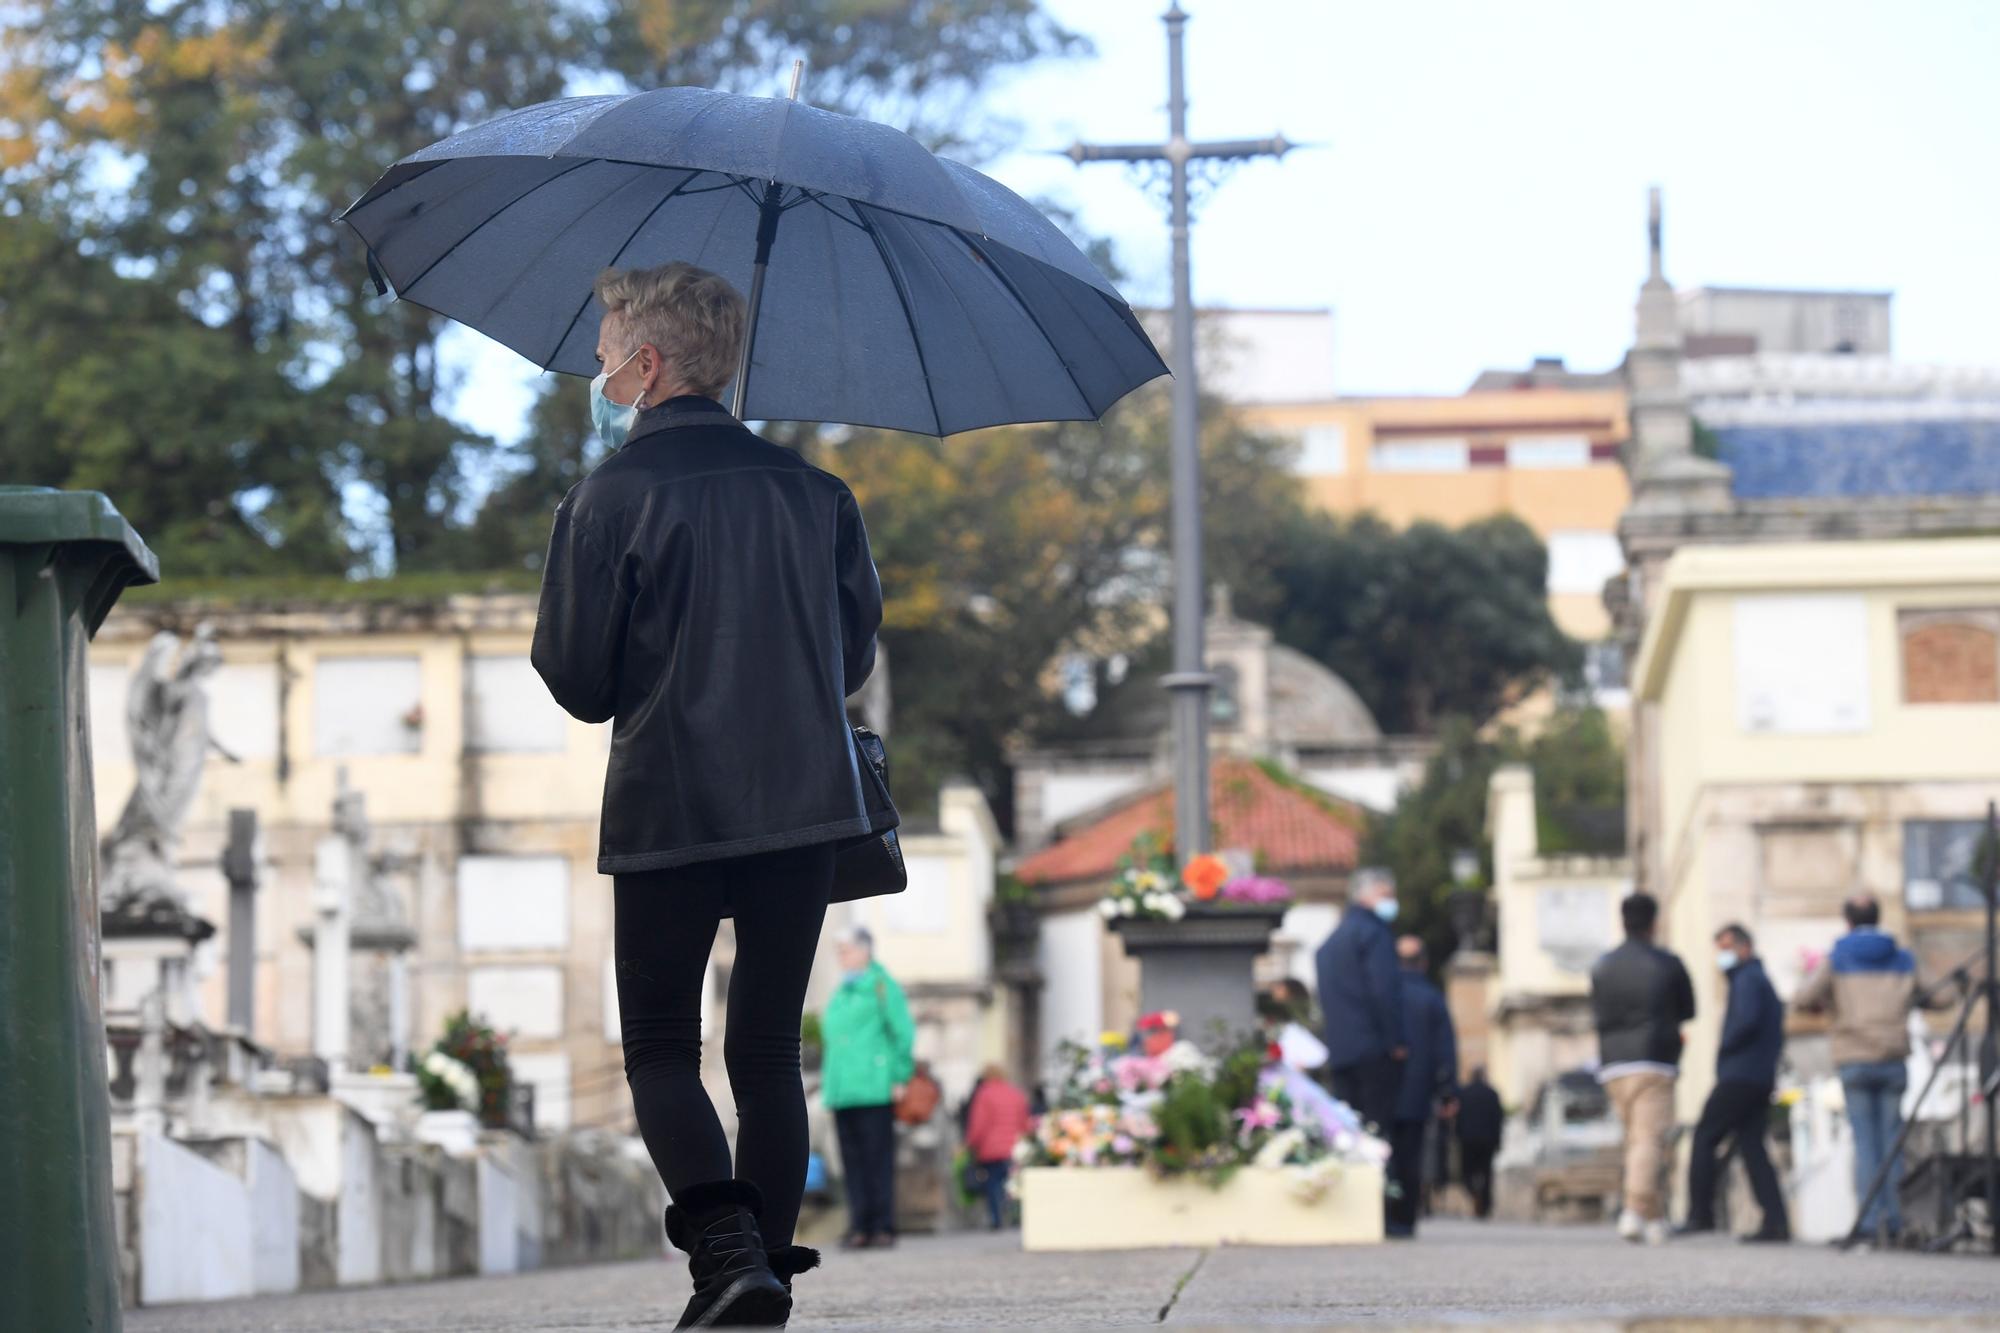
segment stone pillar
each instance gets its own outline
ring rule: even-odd
[[[1180,1034],[1207,1048],[1218,1038],[1231,1039],[1256,1029],[1254,964],[1265,951],[1283,913],[1245,908],[1206,908],[1195,906],[1179,922],[1119,918],[1112,923],[1128,954],[1140,964],[1140,1012],[1170,1010],[1178,1014]]]

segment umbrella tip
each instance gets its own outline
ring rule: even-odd
[[[789,98],[794,101],[798,100],[802,81],[805,62],[803,58],[796,58],[793,63],[790,85]]]

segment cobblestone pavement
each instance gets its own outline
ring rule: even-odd
[[[966,1235],[910,1240],[893,1252],[832,1256],[826,1269],[801,1279],[795,1329],[1030,1327],[1096,1329],[1170,1324],[1194,1329],[1276,1325],[1410,1328],[1488,1323],[1586,1330],[1644,1327],[1650,1333],[1681,1327],[1815,1329],[2000,1328],[2000,1259],[1840,1253],[1819,1246],[1743,1247],[1717,1238],[1653,1249],[1625,1246],[1605,1231],[1438,1222],[1417,1243],[1338,1249],[1159,1251],[1081,1255],[1023,1254],[1013,1236]],[[134,1333],[252,1333],[470,1330],[629,1331],[670,1328],[684,1296],[685,1270],[679,1263],[652,1261],[130,1312],[125,1326]]]

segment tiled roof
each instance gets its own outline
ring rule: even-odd
[[[1217,848],[1248,848],[1258,855],[1260,867],[1272,874],[1328,874],[1352,869],[1356,861],[1363,815],[1360,809],[1329,795],[1305,791],[1274,778],[1257,764],[1239,759],[1223,759],[1211,768],[1211,806]],[[1109,878],[1140,833],[1158,833],[1163,846],[1171,844],[1174,825],[1174,794],[1170,784],[1147,791],[1021,861],[1015,873],[1029,884],[1055,884]]]
[[[1974,418],[1958,420],[1869,421],[1717,427],[1718,456],[1733,468],[1733,493],[1740,499],[1936,497],[2000,494],[2000,420]]]

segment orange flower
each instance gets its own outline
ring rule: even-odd
[[[1230,876],[1230,872],[1221,858],[1213,854],[1202,854],[1191,859],[1183,868],[1182,877],[1183,882],[1197,900],[1206,902],[1214,899]]]

